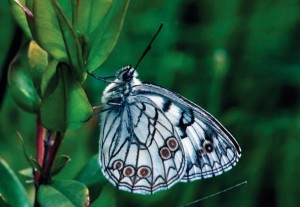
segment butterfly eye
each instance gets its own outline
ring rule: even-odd
[[[169,138],[167,141],[167,145],[171,151],[175,151],[178,147],[178,143],[176,139],[174,138]]]
[[[133,167],[131,166],[126,166],[123,171],[123,175],[127,177],[130,177],[134,175],[135,171]]]
[[[113,168],[117,170],[121,170],[123,167],[123,162],[120,160],[116,160],[113,164]]]
[[[151,172],[150,168],[146,167],[140,167],[138,170],[138,176],[142,178],[147,178],[151,173]]]
[[[132,73],[131,73],[128,71],[127,71],[123,73],[122,78],[123,81],[130,81],[132,78]]]
[[[206,143],[204,146],[206,152],[208,153],[212,153],[214,150],[214,149],[211,143]]]
[[[169,149],[167,147],[163,147],[162,149],[161,147],[160,154],[163,159],[169,159],[171,157],[171,153]]]

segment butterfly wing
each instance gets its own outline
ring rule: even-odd
[[[237,162],[241,154],[241,150],[238,144],[231,134],[210,114],[198,106],[179,95],[159,86],[145,83],[134,87],[134,95],[137,100],[147,98],[157,103],[157,107],[162,110],[165,115],[174,127],[179,135],[184,149],[187,165],[181,181],[185,182],[219,175],[233,167]]]
[[[99,161],[103,173],[111,183],[113,183],[117,188],[131,192],[143,194],[151,194],[157,191],[171,187],[175,183],[179,182],[185,171],[186,167],[185,154],[176,129],[161,110],[157,108],[156,103],[147,98],[139,97],[128,97],[127,103],[122,106],[117,106],[105,111],[101,114],[100,145]]]

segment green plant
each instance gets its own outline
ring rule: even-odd
[[[121,0],[112,2],[112,0],[69,0],[65,1],[53,0],[9,0],[10,7],[13,15],[27,36],[29,40],[22,48],[11,63],[8,73],[8,81],[10,92],[18,106],[29,113],[36,114],[37,133],[36,138],[36,158],[31,157],[27,151],[21,135],[17,133],[23,144],[25,156],[30,165],[31,169],[22,171],[25,175],[32,178],[35,186],[36,193],[34,206],[87,206],[97,198],[101,189],[91,190],[87,189],[97,182],[104,182],[101,176],[92,183],[88,182],[89,178],[98,172],[98,168],[92,167],[96,162],[95,158],[78,174],[77,180],[57,180],[52,177],[57,175],[70,160],[70,156],[58,155],[58,151],[64,139],[66,130],[78,128],[92,115],[92,108],[83,89],[83,84],[87,75],[87,71],[92,71],[99,67],[109,55],[115,45],[120,33],[129,2],[129,0]],[[11,187],[1,189],[0,200],[3,205],[24,206],[30,205],[28,199],[18,204],[9,193],[9,189],[13,188],[18,189],[19,197],[27,197],[25,191],[17,178],[6,163],[1,160],[0,170],[5,172],[10,179],[2,181]]]

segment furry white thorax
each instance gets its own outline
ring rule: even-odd
[[[142,82],[137,78],[138,74],[131,66],[127,66],[122,68],[117,72],[116,76],[117,78],[105,88],[101,101],[103,105],[107,104],[109,101],[118,98],[122,98],[122,99],[126,96],[131,92],[133,86],[138,85],[140,85]],[[125,70],[126,73],[129,73],[131,69],[132,72],[133,70],[131,77],[132,75],[132,79],[127,81],[122,79],[120,76],[120,72],[121,73]]]

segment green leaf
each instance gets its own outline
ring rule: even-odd
[[[30,156],[27,148],[24,142],[23,138],[19,132],[17,130],[16,134],[19,139],[20,139],[22,146],[24,155],[27,161],[31,167],[32,169],[36,169],[37,170],[42,174],[43,174],[43,170],[41,166],[37,163],[37,161]]]
[[[32,179],[34,178],[33,173],[33,172],[32,168],[27,168],[20,170],[18,173],[23,176],[27,178]]]
[[[77,26],[81,34],[88,34],[94,31],[96,28],[102,21],[107,15],[111,8],[112,4],[112,0],[79,0],[78,2],[77,0],[76,11],[76,18]]]
[[[41,185],[39,188],[37,198],[40,205],[44,207],[61,206],[67,207],[88,206],[89,202],[89,195],[88,190],[85,186],[85,185],[79,182],[71,180],[63,180],[59,181],[55,181],[50,185]]]
[[[72,8],[72,4],[74,0],[59,0],[55,0],[58,4],[62,10],[64,15],[64,17],[65,15],[70,23],[72,23],[70,22],[74,19],[73,14]],[[54,0],[50,0],[52,1]],[[76,1],[78,0],[75,0]]]
[[[34,166],[32,163],[31,158],[31,157],[26,146],[24,142],[24,140],[21,134],[17,131],[16,134],[19,139],[21,142],[23,151],[25,158],[30,166],[31,166],[33,170]]]
[[[34,16],[33,18],[29,18],[29,16],[26,16],[27,18],[28,25],[31,31],[32,37],[31,39],[37,39],[36,36],[36,32],[34,22]],[[33,1],[35,0],[26,0],[26,7],[31,11],[33,11]]]
[[[54,59],[49,62],[49,63],[43,74],[41,82],[41,91],[42,97],[46,96],[47,91],[49,93],[54,91],[56,86],[56,85],[55,81],[50,81],[55,77],[56,69],[58,64],[57,60]]]
[[[53,56],[56,60],[67,62],[68,60],[68,56],[67,54],[63,36],[60,27],[54,10],[50,1],[52,0],[33,0],[33,8],[34,22],[36,34],[37,41],[41,46],[44,49]]]
[[[70,160],[71,162],[71,158],[69,156],[65,155],[61,155],[57,157],[56,161],[51,173],[52,175],[53,176],[58,174],[64,167]]]
[[[85,184],[89,189],[91,202],[93,202],[100,194],[103,188],[103,187],[107,182],[107,180],[103,175],[100,168],[98,161],[98,154],[93,156],[90,160],[80,171],[75,178],[75,180],[77,180]]]
[[[8,83],[10,92],[16,103],[17,103],[19,107],[28,112],[34,113],[38,112],[40,103],[41,101],[39,96],[34,86],[34,84],[31,75],[29,71],[30,67],[28,64],[27,53],[27,51],[23,50],[21,50],[12,62],[11,62],[8,73]]]
[[[25,189],[15,174],[5,161],[0,157],[0,193],[7,203],[12,206],[17,207],[27,207],[31,206]]]
[[[55,74],[48,84],[54,86],[54,91],[45,91],[45,96],[41,105],[41,111],[40,111],[42,123],[46,128],[57,131],[65,132],[66,129],[71,128],[77,128],[81,126],[83,121],[88,119],[92,113],[92,109],[90,104],[84,91],[79,83],[72,77],[72,73],[66,65],[60,63]]]
[[[86,184],[91,182],[106,181],[105,177],[102,175],[98,160],[98,154],[95,154],[90,160],[80,171],[76,176],[74,179]],[[98,178],[96,179],[90,179],[92,178]]]
[[[60,28],[64,41],[66,50],[68,57],[68,63],[73,67],[71,68],[75,70],[76,77],[79,82],[81,82],[84,80],[86,73],[84,70],[83,65],[82,55],[81,48],[73,28],[71,24],[69,22],[67,18],[64,14],[62,10],[55,0],[51,0]]]
[[[110,54],[116,43],[122,28],[124,20],[130,0],[119,0],[114,2],[111,10],[104,23],[99,25],[99,27],[91,38],[92,40],[91,44],[92,46],[88,59],[87,63],[87,67],[88,71],[92,71],[99,67],[107,58],[109,54]]]
[[[32,38],[31,32],[27,21],[26,15],[24,11],[18,3],[14,0],[10,0],[8,1],[10,5],[11,12],[17,22],[23,30],[27,36],[31,39],[33,39]],[[18,1],[21,5],[25,5],[25,0],[18,0]]]
[[[44,72],[48,65],[48,56],[47,52],[40,47],[35,41],[31,41],[29,44],[28,53],[28,58],[30,73],[35,87],[40,93],[41,80]]]

